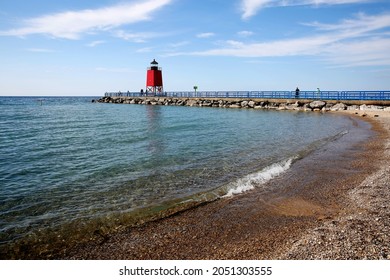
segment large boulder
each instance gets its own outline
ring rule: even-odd
[[[314,101],[310,103],[309,106],[310,108],[314,110],[315,109],[320,109],[320,110],[327,104],[323,101]]]
[[[245,100],[241,102],[241,107],[243,107],[243,108],[247,107],[249,102]]]
[[[198,106],[198,101],[193,99],[191,99],[187,101],[186,104],[188,106],[192,106],[190,107],[194,106]]]
[[[381,111],[385,108],[382,106],[370,105],[366,105],[364,104],[360,106],[360,110],[377,111]]]
[[[307,104],[307,103],[303,105],[302,110],[305,111],[312,111],[312,107],[311,109],[310,104]]]
[[[360,110],[360,107],[357,105],[351,105],[347,107],[347,110]]]
[[[337,111],[346,110],[347,106],[343,103],[338,103],[336,104],[329,109],[332,111]]]

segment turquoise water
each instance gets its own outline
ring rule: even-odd
[[[172,207],[186,207],[198,202],[236,194],[258,186],[287,170],[295,161],[322,145],[340,138],[353,128],[352,120],[340,115],[330,114],[239,109],[107,104],[91,103],[92,97],[0,97],[0,245],[5,245],[34,242],[42,242],[42,235],[51,243],[66,242],[73,236],[77,239],[99,232],[108,232],[126,224],[138,222],[148,216],[160,216],[161,212]]]

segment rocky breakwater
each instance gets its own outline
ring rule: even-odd
[[[268,100],[224,98],[186,98],[164,97],[103,97],[93,102],[105,103],[126,104],[154,105],[175,106],[208,107],[233,108],[264,109],[285,110],[308,111],[317,111],[321,112],[350,110],[361,111],[390,111],[390,106],[368,105],[353,105],[340,102],[331,101],[289,100]]]

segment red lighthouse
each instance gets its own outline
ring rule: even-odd
[[[151,93],[155,95],[159,95],[163,93],[163,88],[162,73],[161,68],[158,67],[158,61],[157,63],[155,59],[150,63],[150,66],[147,71],[146,88],[146,94]]]

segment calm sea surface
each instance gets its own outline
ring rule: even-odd
[[[93,97],[0,97],[0,246],[40,242],[46,237],[48,243],[67,242],[72,236],[76,239],[97,232],[105,233],[122,225],[141,220],[147,216],[160,215],[162,211],[175,207],[185,207],[197,202],[237,193],[256,187],[287,170],[295,161],[321,146],[343,137],[354,127],[352,121],[344,116],[332,114],[213,108],[106,104],[90,103]]]

